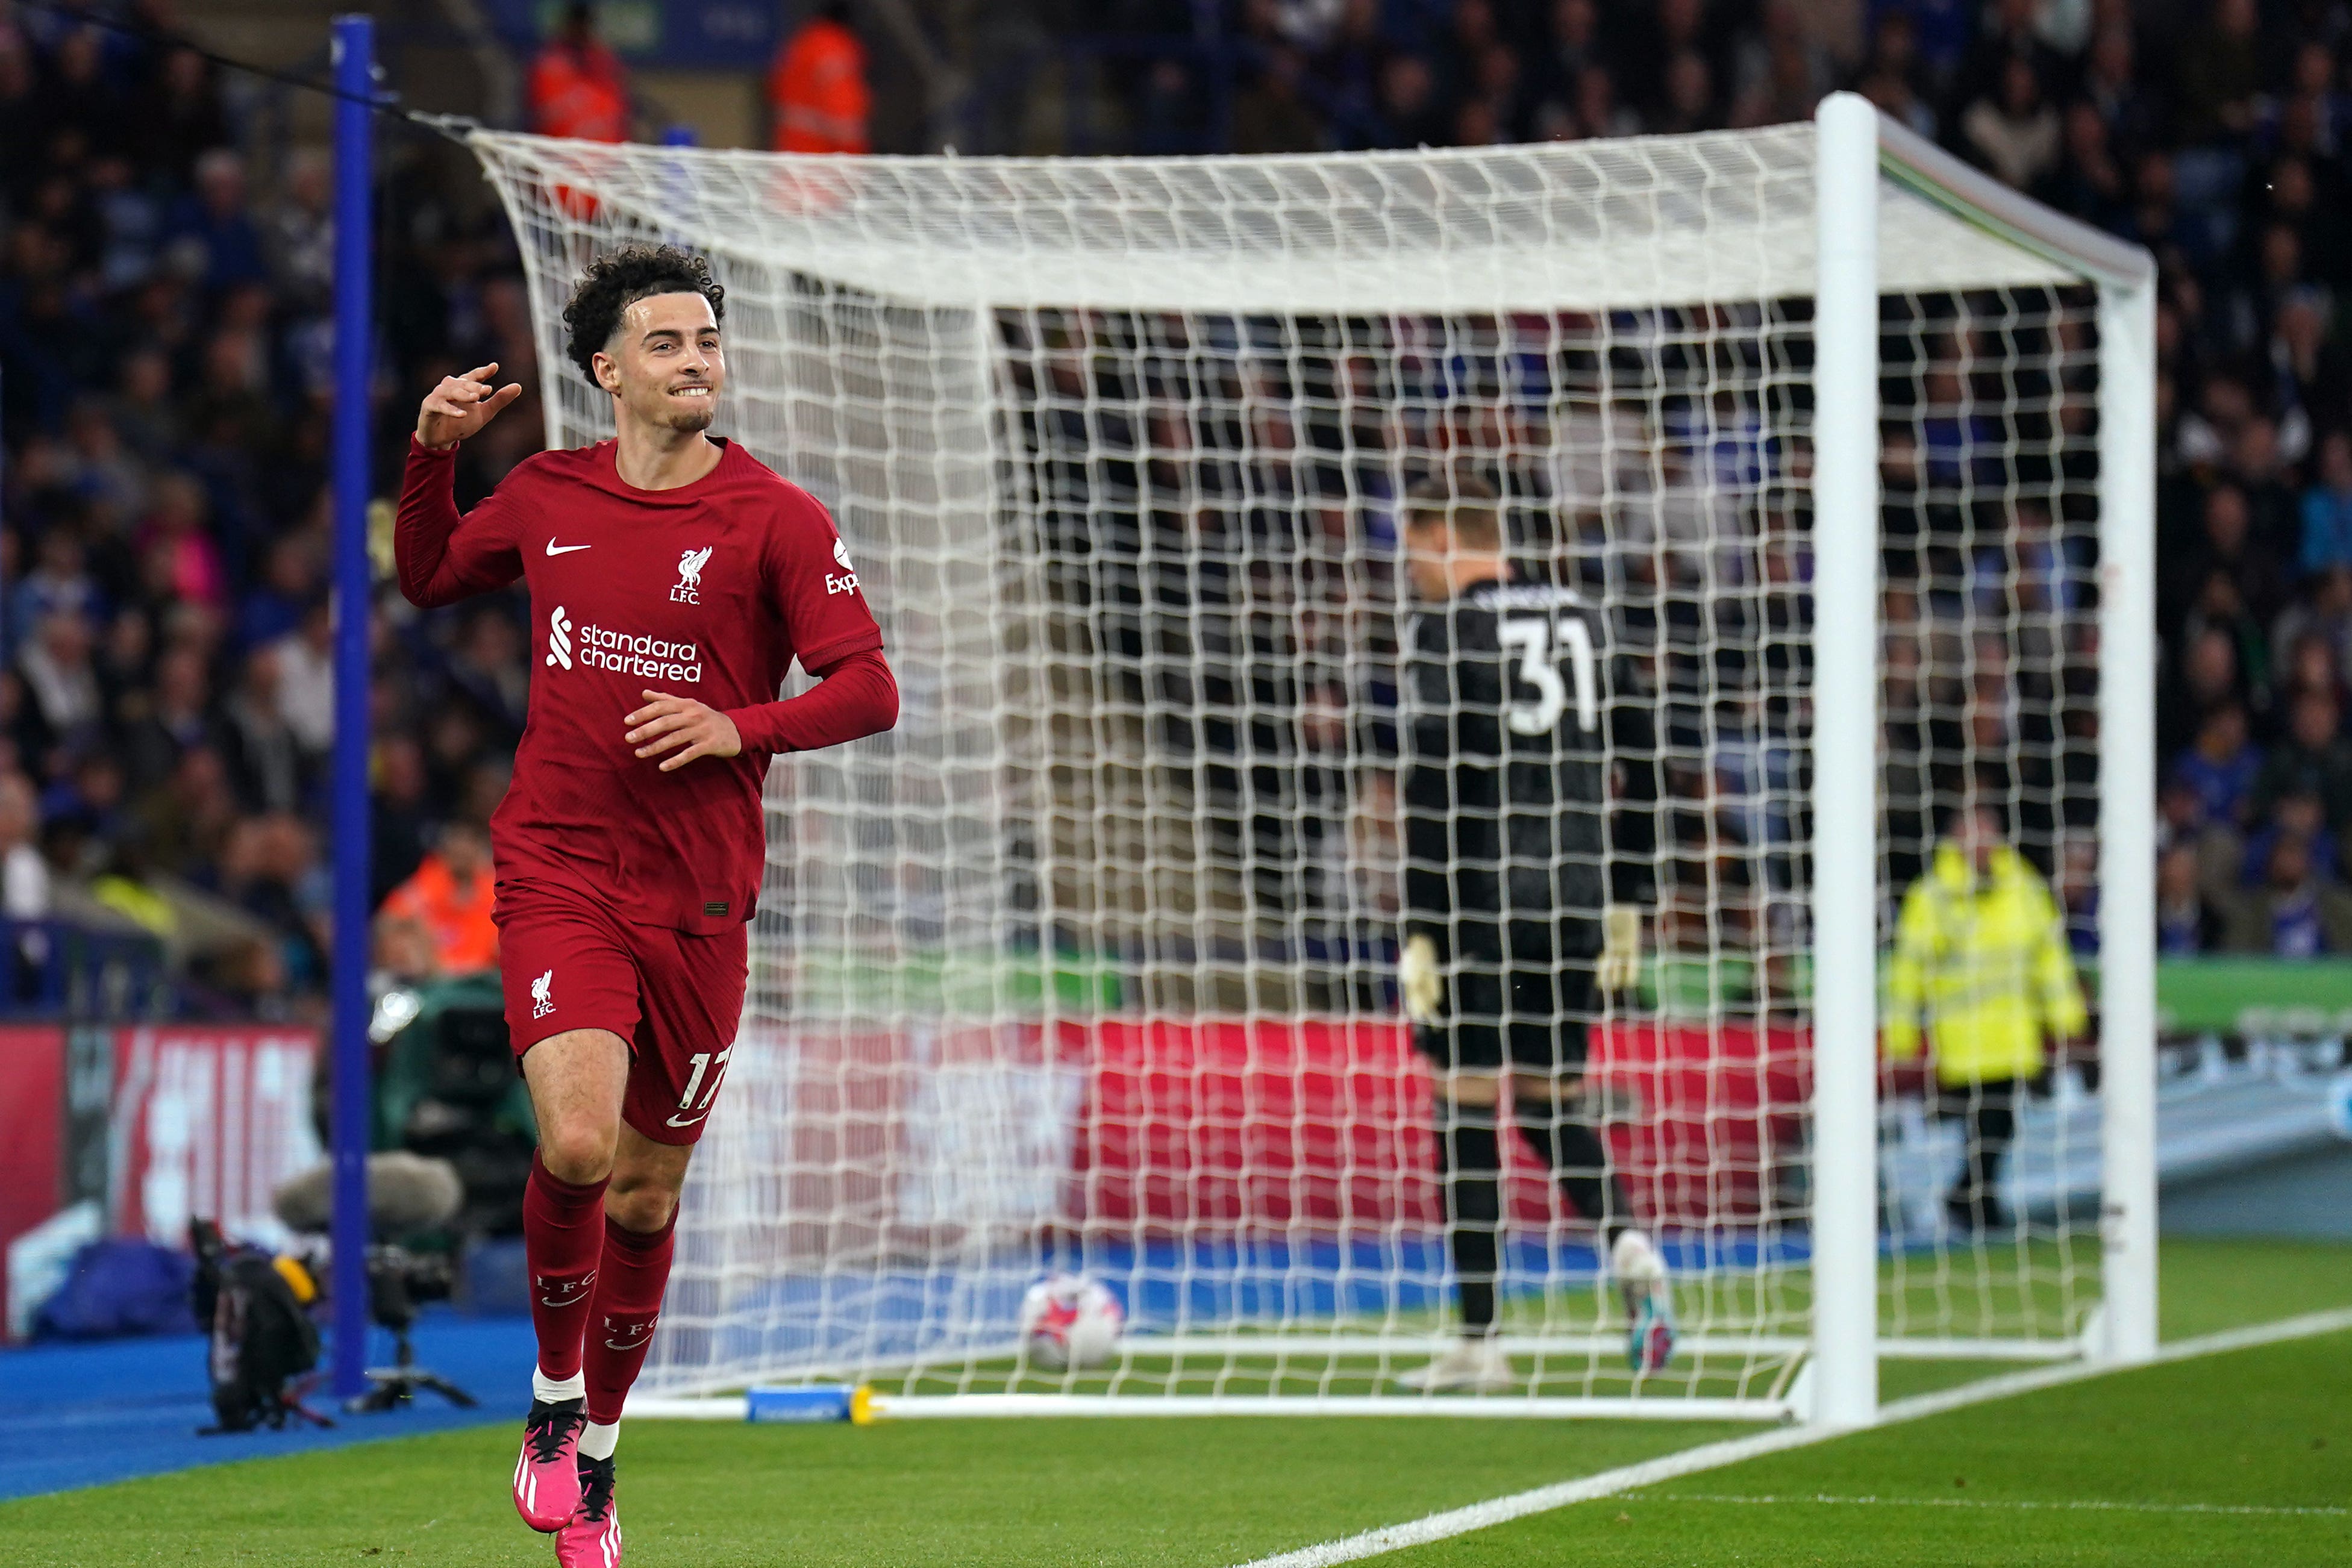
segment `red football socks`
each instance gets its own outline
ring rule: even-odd
[[[606,1238],[603,1202],[607,1181],[576,1185],[553,1176],[534,1155],[523,1200],[523,1231],[530,1278],[531,1312],[539,1346],[539,1370],[549,1380],[564,1381],[581,1374],[583,1339]]]
[[[658,1317],[673,1256],[676,1208],[668,1220],[655,1233],[635,1232],[605,1219],[602,1271],[595,1287],[584,1356],[587,1420],[601,1426],[619,1421],[626,1396],[643,1366]]]

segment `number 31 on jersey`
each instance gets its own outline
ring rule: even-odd
[[[1517,680],[1537,693],[1533,702],[1514,700],[1506,712],[1507,726],[1514,734],[1531,737],[1549,733],[1556,727],[1569,699],[1569,685],[1572,682],[1579,727],[1589,735],[1598,728],[1598,691],[1594,653],[1590,628],[1582,620],[1569,618],[1555,623],[1549,617],[1514,617],[1501,622],[1498,634],[1504,650],[1518,653]],[[1564,683],[1555,659],[1564,655],[1570,666],[1570,683]],[[1556,653],[1553,644],[1556,633],[1561,646]]]

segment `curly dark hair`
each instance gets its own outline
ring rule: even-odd
[[[628,305],[647,298],[668,293],[699,293],[709,301],[715,319],[723,323],[725,289],[713,277],[708,259],[677,246],[631,243],[598,256],[587,266],[562,313],[568,329],[567,354],[592,386],[597,386],[593,360],[610,342]]]

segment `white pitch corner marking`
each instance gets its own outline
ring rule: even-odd
[[[1849,1428],[1795,1426],[1705,1445],[1639,1463],[1502,1497],[1240,1564],[1238,1568],[1327,1568],[1463,1535],[1529,1516],[1853,1434]],[[2132,1368],[2103,1363],[2077,1362],[2017,1373],[1887,1404],[1880,1411],[1878,1425],[1887,1426]],[[2159,1347],[2151,1364],[2191,1359],[2352,1329],[2352,1309],[2337,1309],[2178,1341]]]

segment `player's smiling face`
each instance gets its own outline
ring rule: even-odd
[[[719,327],[709,301],[698,292],[656,294],[625,308],[618,330],[594,362],[600,383],[619,400],[618,416],[654,430],[689,433],[709,428],[726,379]]]

